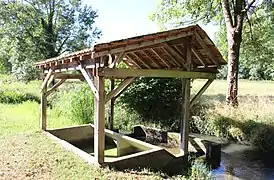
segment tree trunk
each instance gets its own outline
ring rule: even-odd
[[[231,29],[227,29],[228,49],[228,65],[227,84],[227,91],[226,100],[227,104],[234,106],[238,106],[238,101],[237,97],[238,93],[238,75],[239,63],[240,45],[242,40],[241,35],[242,32],[237,32],[235,28],[229,28]]]
[[[228,64],[227,85],[227,91],[226,100],[227,104],[234,106],[238,106],[238,101],[237,97],[238,91],[238,73],[239,61],[240,47],[242,39],[242,32],[244,16],[245,16],[244,9],[245,5],[245,1],[241,0],[237,0],[233,2],[233,10],[232,12],[230,4],[228,0],[223,0],[222,3],[222,7],[224,15],[227,30],[228,50]]]

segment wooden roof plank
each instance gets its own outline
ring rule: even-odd
[[[202,65],[206,66],[206,65],[203,61],[201,56],[199,55],[197,49],[196,51],[195,47],[192,46],[191,49],[192,52]]]
[[[140,58],[137,54],[133,52],[134,53],[129,53],[131,54],[140,62],[144,65],[149,69],[153,68],[147,63]]]
[[[181,68],[183,65],[181,65],[181,64],[177,62],[176,58],[174,58],[172,54],[166,49],[165,48],[167,47],[164,47],[162,48],[165,52],[175,64],[177,66]]]
[[[159,63],[151,57],[150,56],[146,51],[142,51],[146,56],[149,60],[150,58],[150,62],[151,61],[159,68],[163,68],[163,65],[162,67],[160,63]]]
[[[205,42],[197,32],[195,32],[195,37],[198,42],[203,48],[206,52],[207,55],[211,60],[213,62],[218,66],[219,64],[215,59],[213,56],[212,52],[211,51]]]
[[[185,63],[186,61],[182,55],[178,53],[167,43],[163,43],[165,48],[166,48],[170,51],[171,55],[175,56],[174,60],[179,64],[184,67],[185,67]],[[179,59],[183,61],[179,61],[176,59]]]
[[[133,60],[130,56],[126,55],[125,54],[126,58],[128,58],[136,67],[141,68],[141,66]]]
[[[151,47],[151,51],[164,63],[168,68],[171,68],[171,65],[158,54],[157,51],[152,48]]]

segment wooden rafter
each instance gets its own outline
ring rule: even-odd
[[[179,78],[206,79],[213,79],[217,76],[216,75],[215,73],[195,72],[189,71],[171,70],[155,69],[135,69],[117,68],[102,68],[98,71],[99,76],[111,77],[117,77],[121,78],[126,77],[124,78],[131,77],[158,77],[175,78]]]
[[[181,67],[183,66],[179,63],[177,61],[169,51],[164,47],[161,49],[166,52],[165,53],[170,57],[171,61],[172,60],[176,66]]]
[[[170,64],[165,60],[158,54],[156,50],[152,49],[150,50],[164,63],[169,69],[171,66],[172,65],[168,65]]]
[[[184,60],[184,55],[182,51],[177,47],[181,45],[182,44],[177,44],[173,46],[179,53],[181,56],[181,58],[182,56]],[[185,63],[185,60],[184,61]]]
[[[203,48],[206,52],[206,53],[209,58],[210,60],[211,58],[211,61],[218,65],[218,63],[215,59],[211,51],[204,41],[198,33],[196,31],[195,36],[195,37],[198,42]]]
[[[190,108],[196,103],[203,93],[204,93],[214,80],[215,79],[209,79],[205,84],[199,91],[191,100],[190,104]]]
[[[151,67],[148,63],[144,61],[135,53],[131,53],[135,58],[149,69],[151,69]]]
[[[133,60],[130,56],[126,55],[126,59],[127,57],[133,64],[139,68],[141,68],[141,66]]]
[[[108,103],[109,100],[113,98],[118,96],[118,93],[119,95],[121,91],[122,92],[124,88],[125,88],[134,81],[135,78],[127,78],[119,84],[116,88],[106,95],[105,103]]]
[[[193,47],[191,47],[191,50],[192,52],[199,61],[203,66],[206,66],[202,59],[203,58],[199,55],[197,50]]]
[[[150,58],[150,62],[151,60],[158,68],[162,68],[162,67],[159,62],[156,61],[158,60],[155,60],[151,57],[150,56],[146,51],[142,51],[146,56],[149,60]]]
[[[178,65],[179,64],[181,66],[185,67],[185,63],[186,61],[184,57],[173,49],[168,43],[163,43],[164,46],[169,52],[174,58]]]

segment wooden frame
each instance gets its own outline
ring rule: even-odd
[[[104,77],[94,77],[94,82],[95,86],[98,90],[98,96],[99,98],[94,97],[94,156],[97,162],[97,163],[102,164],[104,163],[104,159],[105,141],[105,94],[105,81]]]
[[[209,79],[205,84],[199,91],[191,100],[190,104],[190,108],[196,103],[203,93],[204,93],[214,80],[215,79]]]
[[[116,41],[108,43],[97,44],[92,48],[36,63],[35,66],[42,69],[46,79],[42,82],[41,89],[41,114],[40,125],[42,130],[46,130],[46,119],[47,97],[68,79],[85,79],[94,94],[94,149],[95,159],[98,164],[104,164],[105,111],[105,106],[110,100],[109,116],[108,120],[110,129],[113,129],[114,105],[115,100],[137,77],[182,78],[182,106],[181,129],[181,143],[180,147],[184,154],[188,154],[189,118],[189,113],[190,109],[198,100],[216,77],[217,69],[220,65],[226,64],[217,49],[207,36],[205,32],[198,26],[190,26],[192,27],[183,28],[154,34],[141,36],[130,39]],[[207,83],[203,86],[199,92],[190,100],[190,85],[191,79],[208,79]],[[105,79],[110,78],[110,91],[107,95],[105,92]],[[61,79],[52,88],[48,90],[48,85],[52,79]],[[78,69],[82,74],[63,74],[59,72],[65,72]],[[119,63],[123,61],[127,64],[129,68],[118,68]],[[119,85],[115,87],[115,79],[124,79]]]
[[[99,76],[103,76],[109,78],[118,78],[137,77],[156,77],[175,78],[183,78],[202,79],[212,79],[216,78],[216,74],[214,73],[197,72],[187,71],[174,70],[154,69],[135,69],[117,68],[102,68],[98,71]]]

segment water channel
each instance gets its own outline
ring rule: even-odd
[[[223,146],[222,149],[221,164],[219,168],[212,170],[212,174],[214,179],[221,180],[223,179],[226,180],[274,180],[274,156],[270,156],[262,153],[257,149],[253,147],[244,145],[234,144],[228,144],[230,145]]]

